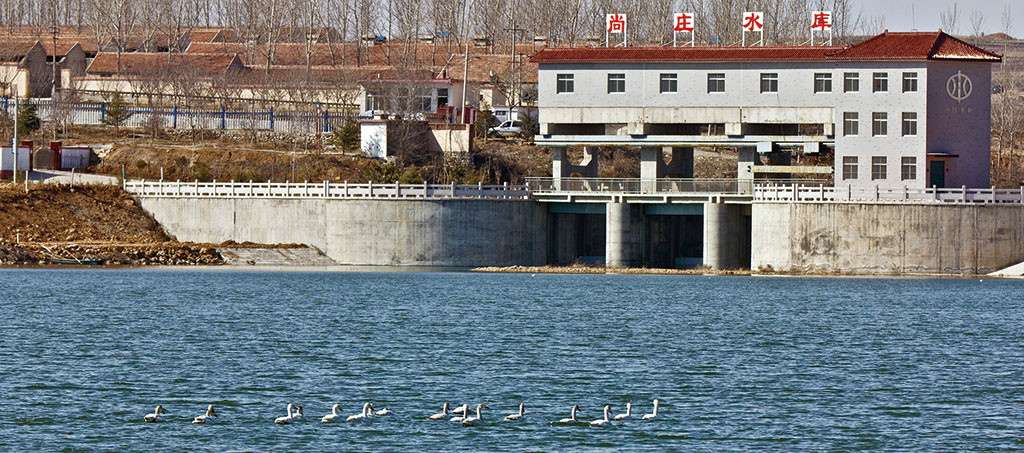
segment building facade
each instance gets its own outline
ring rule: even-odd
[[[836,186],[895,188],[989,186],[991,64],[1002,58],[943,33],[883,33],[853,46],[843,47],[771,47],[595,48],[545,49],[531,58],[538,64],[538,97],[540,132],[536,142],[558,148],[571,145],[661,147],[728,146],[740,149],[739,178],[754,178],[757,152],[786,156],[796,153],[814,154],[834,149],[833,175]],[[692,159],[692,152],[679,154]],[[788,156],[780,164],[788,165]]]

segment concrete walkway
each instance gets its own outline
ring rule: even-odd
[[[36,170],[29,172],[29,180],[35,182],[46,183],[67,184],[71,183],[72,172],[68,171],[50,170]],[[74,174],[74,184],[104,184],[115,185],[119,183],[118,178],[104,175],[87,174],[76,171]],[[24,173],[19,175],[19,181],[23,177]]]
[[[990,276],[997,277],[1024,277],[1024,262],[987,274]]]

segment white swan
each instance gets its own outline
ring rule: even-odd
[[[468,404],[463,404],[463,405],[450,412],[453,414],[457,414],[461,413],[461,416],[453,416],[448,420],[452,422],[460,423],[464,420],[469,417],[468,410]]]
[[[609,419],[610,409],[610,405],[605,405],[603,413],[603,418],[594,420],[590,422],[590,426],[595,427],[607,427],[611,426],[611,420]]]
[[[144,417],[144,422],[149,423],[156,423],[163,422],[162,414],[165,414],[166,412],[162,405],[158,405],[155,410],[153,414],[146,414]]]
[[[393,412],[386,407],[382,409],[374,412],[373,415],[376,416],[389,416],[394,415],[394,412]]]
[[[368,402],[364,404],[363,409],[361,413],[357,414],[347,417],[346,421],[352,422],[355,421],[369,421],[372,416],[372,410],[373,408],[372,403]]]
[[[659,403],[659,399],[654,399],[653,402],[653,412],[650,414],[646,414],[642,416],[642,420],[647,420],[652,419],[658,416]]]
[[[321,420],[322,423],[332,423],[339,422],[342,416],[338,412],[339,404],[334,404],[332,407],[332,412],[329,414],[323,416]]]
[[[519,412],[505,416],[504,420],[509,421],[517,421],[522,419],[525,415],[525,407],[522,402],[519,406]]]
[[[304,419],[303,410],[302,406],[298,405],[297,407],[296,405],[296,411],[294,415],[292,416],[292,420],[293,422],[298,421],[300,421]]]
[[[208,405],[208,407],[204,415],[195,417],[192,423],[195,424],[202,424],[211,423],[215,422],[217,417],[212,405]]]
[[[482,418],[481,410],[484,408],[489,408],[483,403],[477,405],[476,412],[476,417],[469,417],[462,420],[461,423],[462,426],[476,426],[481,422]]]
[[[574,405],[571,409],[571,417],[561,419],[552,423],[557,424],[575,424],[580,422],[577,418],[578,413],[582,412],[578,405]]]
[[[626,412],[622,414],[614,415],[616,416],[612,419],[615,421],[621,421],[627,419],[631,417],[631,403],[627,401],[626,408]]]
[[[449,402],[444,402],[443,409],[441,413],[434,414],[428,417],[428,420],[442,420],[446,419],[449,412]]]
[[[289,403],[286,410],[287,414],[286,416],[278,417],[273,422],[280,425],[291,424],[293,421],[293,416],[294,404]]]

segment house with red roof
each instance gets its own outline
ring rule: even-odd
[[[540,131],[535,142],[554,148],[553,177],[566,177],[578,171],[596,177],[595,152],[588,167],[572,166],[565,159],[567,146],[628,146],[641,148],[641,178],[693,177],[693,147],[733,147],[739,150],[738,179],[750,181],[764,174],[798,172],[789,166],[791,155],[833,153],[832,173],[836,187],[866,188],[989,187],[991,65],[1002,57],[941,32],[896,33],[887,31],[855,45],[839,47],[680,47],[546,48],[530,59],[538,68],[538,100]],[[672,161],[667,166],[663,161],[663,148],[671,148]],[[760,156],[768,155],[773,165],[759,168]]]

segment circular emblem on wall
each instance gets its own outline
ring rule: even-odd
[[[973,84],[970,78],[966,75],[962,74],[959,70],[956,74],[954,74],[948,78],[946,86],[947,94],[959,104],[960,103],[971,95],[973,88]]]

